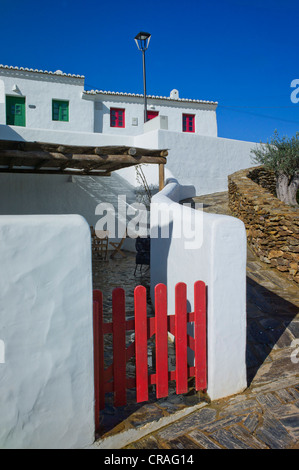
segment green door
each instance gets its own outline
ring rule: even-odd
[[[9,125],[21,126],[25,127],[26,123],[25,116],[25,98],[23,97],[16,97],[6,96],[6,124]]]

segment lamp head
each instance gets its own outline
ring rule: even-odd
[[[143,51],[147,50],[151,36],[152,35],[146,32],[139,32],[134,39],[139,50]]]

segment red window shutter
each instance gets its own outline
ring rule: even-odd
[[[159,112],[157,111],[147,111],[147,119],[150,120],[158,116],[159,114]]]
[[[183,132],[189,132],[194,133],[195,131],[195,115],[187,114],[183,114]]]
[[[125,109],[115,108],[110,108],[110,127],[114,127],[123,128],[125,127]]]

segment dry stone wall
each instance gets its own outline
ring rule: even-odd
[[[270,266],[283,273],[288,279],[299,283],[299,210],[291,207],[278,200],[271,192],[255,182],[260,179],[263,174],[263,181],[268,181],[267,187],[274,191],[273,182],[273,175],[266,176],[265,169],[260,171],[257,168],[238,171],[228,177],[229,205],[232,214],[242,220],[246,227],[248,241],[259,258]]]
[[[273,171],[267,170],[262,166],[260,167],[256,167],[250,170],[248,173],[247,177],[249,178],[259,185],[266,189],[272,194],[276,197],[276,180],[275,175]]]

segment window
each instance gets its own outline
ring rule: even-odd
[[[6,124],[9,125],[21,126],[25,127],[25,98],[23,97],[18,97],[6,96]]]
[[[69,120],[69,103],[68,101],[54,100],[52,102],[52,120],[55,121],[63,121],[68,122]]]
[[[158,116],[159,114],[159,112],[157,111],[147,111],[147,119],[150,120]]]
[[[195,131],[195,115],[187,114],[183,114],[183,132],[189,132],[194,133]]]
[[[114,127],[123,128],[125,127],[125,110],[123,109],[115,108],[111,108],[110,111],[110,127]]]

